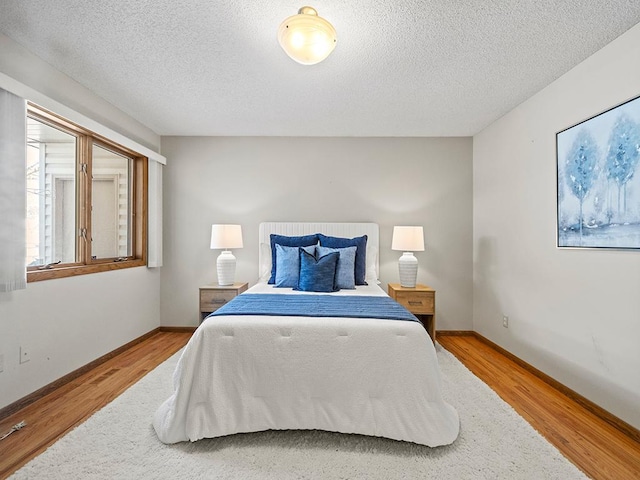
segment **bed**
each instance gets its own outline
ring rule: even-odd
[[[174,374],[174,393],[156,410],[153,425],[159,439],[166,444],[265,430],[310,429],[377,436],[435,447],[452,443],[459,434],[459,419],[456,410],[442,398],[440,373],[433,343],[421,323],[407,319],[395,319],[398,304],[390,299],[378,284],[378,226],[370,223],[262,223],[259,235],[259,282],[225,306],[219,314],[207,318],[198,328],[184,349]],[[352,239],[367,235],[365,282],[352,288],[329,292],[299,291],[269,283],[274,263],[271,235],[304,236],[315,232],[334,238]],[[346,247],[315,262],[344,257],[353,250]],[[301,247],[290,247],[300,251],[300,285],[308,256]],[[276,310],[253,311],[264,301]],[[280,312],[298,303],[297,310]],[[326,316],[314,316],[320,308]],[[279,255],[277,260],[280,270],[283,264]]]

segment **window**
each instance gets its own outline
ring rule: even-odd
[[[28,282],[144,265],[146,261],[147,189],[147,158],[29,103],[27,117],[27,153],[26,160],[27,204],[27,252],[26,265]]]

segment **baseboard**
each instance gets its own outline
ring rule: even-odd
[[[436,338],[439,336],[473,336],[475,332],[471,331],[463,330],[437,330],[436,333]]]
[[[166,326],[162,326],[158,328],[160,332],[188,333],[193,333],[197,328],[198,327],[192,326],[178,326],[174,327]]]
[[[576,392],[543,372],[539,370],[500,346],[473,330],[470,334],[508,358],[543,381],[573,400],[584,408],[637,442],[640,442],[640,431],[631,425]],[[444,332],[438,332],[439,336]]]
[[[162,329],[156,328],[149,332],[106,354],[50,383],[30,394],[0,409],[0,420],[1,420],[33,403],[38,400],[96,367],[114,357],[120,354],[157,333]]]

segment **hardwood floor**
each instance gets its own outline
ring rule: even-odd
[[[438,341],[492,388],[568,458],[593,479],[619,480],[640,478],[640,444],[602,420],[474,336],[448,336],[440,335]],[[180,332],[159,332],[34,403],[11,415],[0,420],[0,436],[21,420],[27,421],[27,427],[14,433],[0,442],[0,478],[4,479],[62,436],[112,400],[184,345],[192,334]]]
[[[4,479],[30,460],[42,452],[59,438],[84,421],[95,412],[107,404],[186,344],[192,333],[168,332],[159,332],[109,360],[26,407],[0,420],[0,437],[10,430],[12,426],[23,420],[28,424],[0,442],[0,479]]]
[[[640,479],[640,443],[626,435],[581,406],[575,401],[543,381],[484,342],[474,336],[452,336],[438,335],[438,342],[455,356],[508,403],[542,435],[588,476],[597,480],[615,480]]]

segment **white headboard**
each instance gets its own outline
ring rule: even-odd
[[[346,223],[278,222],[264,222],[259,225],[259,281],[266,282],[271,274],[271,259],[270,234],[275,234],[291,236],[296,236],[320,233],[331,236],[350,238],[367,235],[367,245],[366,280],[377,280],[379,275],[379,225],[374,223]]]

